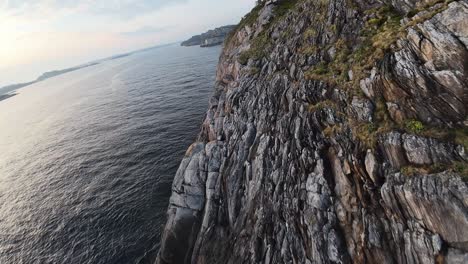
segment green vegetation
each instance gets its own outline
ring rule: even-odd
[[[414,176],[418,174],[428,174],[426,173],[421,173],[421,169],[417,167],[411,166],[404,166],[406,167],[402,167],[400,170],[401,173],[406,176]]]
[[[452,130],[452,133],[454,137],[454,142],[457,144],[464,146],[465,150],[468,151],[468,128],[464,127],[466,128],[463,128]]]
[[[348,79],[347,74],[350,68],[348,61],[350,51],[344,39],[339,39],[334,46],[336,53],[333,62],[321,62],[313,67],[305,73],[306,78],[310,79],[314,79],[323,81],[327,83],[337,84],[344,84]],[[302,49],[303,54],[308,54],[305,52],[308,47]]]
[[[366,11],[366,14],[373,16],[366,23],[361,32],[360,41],[356,48],[351,49],[349,44],[346,40],[340,39],[333,45],[338,52],[332,61],[319,64],[305,73],[306,78],[320,80],[332,84],[339,84],[344,88],[349,88],[354,94],[359,88],[359,81],[368,76],[370,71],[374,65],[383,59],[385,54],[388,52],[398,39],[404,37],[407,28],[423,22],[446,9],[448,4],[454,0],[436,0],[414,10],[414,14],[429,9],[442,2],[441,6],[421,15],[404,26],[400,22],[402,18],[400,14],[390,6],[384,6]],[[317,52],[318,49],[305,46],[300,51],[305,54],[309,55]],[[352,70],[354,74],[353,80],[349,80],[347,74],[348,70]],[[312,31],[306,31],[304,37],[307,38],[313,36]],[[336,33],[336,26],[330,29]]]
[[[424,175],[443,172],[444,171],[451,171],[456,173],[460,175],[464,181],[468,181],[468,163],[465,161],[455,161],[450,164],[434,164],[427,166],[406,166],[401,168],[400,171],[403,175],[407,176]]]
[[[311,38],[316,36],[317,34],[317,33],[316,29],[312,28],[310,28],[306,30],[304,34],[304,37],[307,38]]]
[[[315,66],[311,71],[311,73],[321,75],[323,75],[329,72],[328,64],[324,62],[321,62]]]
[[[382,98],[376,102],[376,108],[374,114],[374,123],[358,123],[353,120],[349,121],[354,135],[361,141],[364,142],[367,148],[374,148],[376,145],[377,139],[379,135],[383,134],[395,129],[422,136],[428,138],[432,138],[443,141],[450,142],[463,146],[468,151],[468,128],[443,128],[424,125],[421,121],[412,119],[407,121],[402,125],[396,123],[391,119],[384,102]]]
[[[442,140],[454,142],[454,143],[463,146],[467,151],[468,149],[468,128],[444,128],[446,129],[435,127],[431,127],[427,128],[421,132],[419,134],[426,137],[430,137]]]
[[[308,110],[310,112],[316,112],[326,108],[335,109],[336,107],[336,103],[330,100],[325,100],[318,103],[314,105],[309,105]]]
[[[352,65],[351,68],[355,76],[351,82],[347,86],[355,89],[359,89],[359,81],[367,77],[373,66],[384,58],[385,53],[389,51],[391,46],[396,42],[398,38],[402,37],[402,27],[400,24],[401,16],[392,8],[388,6],[385,6],[380,8],[368,11],[369,12],[375,14],[375,18],[368,20],[361,33],[362,41],[361,45],[350,54],[349,59]]]
[[[453,171],[461,175],[464,181],[468,181],[468,163],[466,162],[454,162],[452,165],[452,167]]]
[[[461,128],[445,128],[428,126],[424,126],[421,121],[413,120],[407,121],[402,129],[409,133],[416,134],[424,137],[433,138],[440,140],[452,142],[459,145],[463,146],[468,151],[468,128],[463,127]]]
[[[411,18],[415,16],[415,15],[423,11],[427,10],[436,5],[439,4],[443,3],[442,7],[446,7],[450,2],[453,2],[453,0],[448,1],[446,0],[433,0],[435,1],[428,2],[421,6],[414,9],[407,13],[406,17]]]
[[[379,135],[386,133],[390,131],[395,128],[396,124],[392,120],[388,112],[385,104],[383,98],[382,98],[376,102],[376,108],[373,115],[373,123],[358,123],[353,120],[348,121],[351,125],[354,136],[362,142],[363,142],[365,147],[369,149],[375,149]]]
[[[327,62],[320,62],[305,73],[306,78],[339,85],[348,91],[350,97],[363,95],[358,82],[370,75],[370,70],[382,60],[385,54],[389,52],[398,39],[405,36],[407,28],[423,22],[445,9],[452,0],[437,0],[426,5],[416,12],[427,10],[439,3],[444,3],[440,6],[422,14],[405,25],[400,22],[402,18],[400,14],[390,6],[386,6],[366,11],[370,18],[366,23],[361,31],[358,44],[350,43],[345,39],[340,38],[331,46],[325,48],[329,49],[333,47],[336,51],[334,58]],[[444,131],[440,129],[427,128],[419,120],[409,120],[401,125],[396,124],[390,117],[383,99],[377,102],[373,123],[360,123],[354,120],[349,120],[353,135],[368,148],[375,148],[378,136],[393,129],[400,129],[411,133],[452,140],[468,149],[468,136],[465,130],[455,129]],[[299,51],[304,54],[309,55],[317,54],[320,50],[316,46],[303,46]],[[308,42],[317,35],[315,29],[305,30],[304,37]],[[348,73],[351,69],[353,73],[353,78],[349,80]],[[336,33],[336,28],[329,28]],[[329,127],[327,132],[332,131]]]
[[[251,41],[251,45],[249,49],[241,53],[238,58],[239,63],[246,65],[249,59],[252,58],[256,60],[260,59],[265,56],[266,56],[266,47],[268,46],[269,40],[266,32],[264,31],[256,38]]]
[[[408,120],[405,125],[406,130],[410,132],[410,133],[417,134],[421,133],[425,128],[422,122],[415,120]]]
[[[370,10],[368,14],[375,14],[375,17],[367,21],[361,33],[361,42],[356,49],[352,50],[346,40],[342,38],[335,42],[334,47],[337,52],[332,61],[327,63],[323,63],[312,68],[305,74],[307,78],[321,80],[330,83],[336,83],[341,85],[345,88],[359,88],[359,81],[367,76],[369,71],[377,61],[382,60],[385,52],[389,50],[392,44],[401,36],[400,15],[394,10],[387,6]],[[352,70],[355,75],[353,80],[349,80],[347,74],[348,70]],[[336,27],[331,29],[336,33]],[[302,49],[307,51],[307,48]]]
[[[299,0],[283,0],[278,3],[274,10],[275,18],[275,20],[277,20],[285,15],[294,7],[295,7]]]
[[[299,48],[299,52],[306,55],[312,55],[317,53],[318,49],[316,46],[305,46],[307,47],[303,47]]]
[[[352,128],[353,134],[358,140],[364,144],[365,148],[370,149],[374,149],[377,144],[377,126],[373,123],[360,123],[356,124],[352,124]]]
[[[275,6],[273,19],[267,24],[263,30],[258,36],[251,40],[251,45],[249,50],[244,51],[239,55],[238,60],[240,64],[246,65],[249,59],[259,60],[260,59],[267,55],[267,51],[270,48],[269,29],[279,21],[294,7],[295,7],[299,0],[290,0],[286,1],[281,1]],[[251,25],[257,20],[259,11],[261,10],[261,5],[257,5],[248,16],[241,21],[238,28],[241,28],[246,25]],[[254,10],[257,8],[259,10]]]
[[[330,138],[342,132],[343,131],[343,127],[340,125],[330,125],[332,126],[327,126],[322,132],[325,137]]]

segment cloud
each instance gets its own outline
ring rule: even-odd
[[[100,15],[112,17],[118,17],[122,19],[130,19],[142,14],[152,12],[167,6],[186,2],[189,0],[97,0],[14,0],[7,0],[3,5],[3,9],[11,15],[16,16],[32,15],[35,14],[39,16],[67,13],[83,12],[89,14]]]

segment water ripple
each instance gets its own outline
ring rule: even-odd
[[[0,102],[0,263],[87,263],[91,264],[110,263],[147,263],[158,249],[161,227],[164,222],[171,181],[186,148],[195,138],[203,117],[212,88],[219,48],[200,49],[171,46],[148,51],[62,75],[20,90],[16,96]]]

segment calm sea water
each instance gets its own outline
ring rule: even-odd
[[[161,228],[164,223],[171,183],[179,163],[186,149],[198,133],[212,90],[220,48],[187,48],[168,46],[139,53],[59,76],[19,90],[17,95],[0,102],[0,263],[146,263],[153,258],[159,246]]]

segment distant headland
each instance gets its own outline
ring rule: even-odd
[[[194,46],[209,47],[218,45],[222,44],[227,36],[231,31],[235,29],[236,25],[228,25],[222,27],[216,28],[199,35],[196,35],[185,41],[181,43],[181,46]]]

